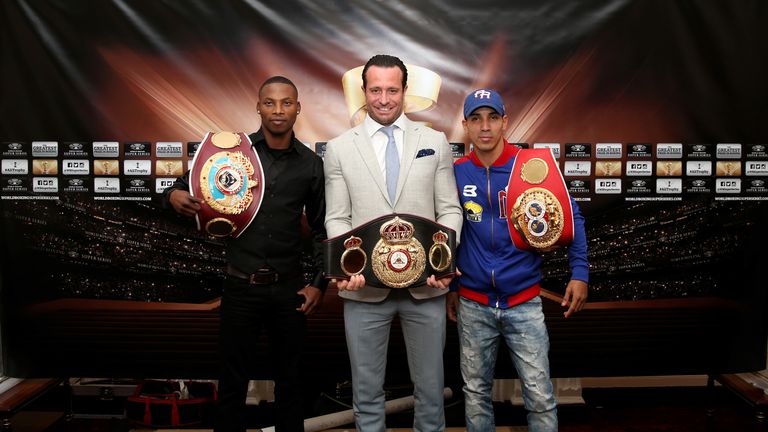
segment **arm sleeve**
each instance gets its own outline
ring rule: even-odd
[[[167,210],[172,210],[172,207],[170,203],[170,195],[173,191],[178,190],[190,191],[189,182],[189,170],[182,175],[182,176],[177,178],[174,183],[163,191],[161,201],[162,207]]]
[[[326,209],[325,198],[323,163],[319,157],[316,157],[313,166],[312,182],[308,197],[305,203],[305,208],[307,220],[312,237],[313,255],[315,266],[315,273],[311,285],[318,288],[324,292],[328,284],[323,272],[324,267],[323,248],[323,242],[327,237],[324,222]]]
[[[587,242],[585,230],[585,220],[580,211],[578,204],[571,198],[571,205],[573,210],[574,224],[574,239],[568,250],[568,254],[569,264],[572,272],[571,279],[580,280],[589,283],[589,265],[587,257]]]
[[[435,189],[434,193],[436,217],[436,221],[455,230],[457,239],[459,239],[461,234],[462,220],[463,215],[458,196],[458,191],[455,178],[453,163],[453,158],[451,148],[444,134],[440,132],[441,142],[438,148],[439,163],[435,175],[434,185]]]
[[[337,149],[337,145],[332,141],[327,144],[324,162],[326,210],[325,219],[325,226],[328,237],[334,237],[342,234],[352,229],[352,224],[351,205],[349,191],[343,173]]]

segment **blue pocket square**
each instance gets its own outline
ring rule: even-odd
[[[422,149],[420,150],[419,150],[415,158],[417,158],[434,155],[435,152],[434,149]]]

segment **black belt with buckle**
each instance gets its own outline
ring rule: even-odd
[[[326,278],[347,279],[356,274],[363,274],[368,285],[383,288],[404,288],[426,284],[427,276],[434,275],[439,278],[455,275],[456,269],[455,259],[456,235],[454,230],[428,219],[419,216],[406,214],[388,214],[368,222],[346,233],[324,241],[324,260]]]
[[[267,285],[276,283],[282,279],[284,280],[289,279],[298,275],[298,273],[294,274],[283,274],[282,276],[275,270],[271,268],[262,268],[251,274],[243,272],[230,265],[227,268],[227,274],[236,278],[247,280],[252,285]]]

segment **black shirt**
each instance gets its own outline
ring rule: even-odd
[[[285,150],[269,149],[261,129],[249,137],[260,159],[264,173],[264,194],[261,206],[256,216],[247,229],[237,238],[227,238],[227,261],[235,268],[246,273],[253,273],[260,268],[269,267],[281,274],[296,274],[301,272],[301,257],[305,241],[311,241],[315,268],[315,275],[312,285],[324,290],[328,283],[323,277],[323,250],[322,243],[326,236],[324,225],[325,207],[324,178],[322,159],[292,135],[290,146]],[[169,205],[170,192],[176,189],[189,190],[188,171],[183,177],[177,178],[176,182],[164,192],[165,204]],[[302,235],[302,216],[304,210],[310,231],[308,236]]]

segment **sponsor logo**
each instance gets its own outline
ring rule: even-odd
[[[711,193],[711,179],[707,178],[694,178],[687,181],[685,191],[689,193]]]
[[[115,159],[97,159],[93,161],[93,169],[94,175],[101,176],[111,176],[120,174],[119,165],[119,161]]]
[[[560,148],[560,144],[558,143],[534,143],[533,146],[534,149],[543,148],[549,148],[552,152],[555,158],[556,159],[560,159],[561,153]]]
[[[716,146],[716,155],[717,159],[740,159],[742,153],[741,144],[737,143],[718,143]]]
[[[453,159],[457,159],[465,156],[465,149],[466,147],[464,143],[450,143],[452,152]],[[324,156],[326,143],[322,143],[323,145],[322,151]]]
[[[155,153],[158,158],[181,158],[183,155],[183,144],[180,142],[156,142],[155,148],[157,153]]]
[[[137,194],[148,195],[152,192],[150,188],[151,180],[148,178],[133,178],[129,179],[123,179],[123,192],[130,194]]]
[[[197,141],[193,142],[187,142],[187,155],[189,158],[193,158],[196,152],[200,145],[200,141]]]
[[[151,160],[124,160],[124,169],[123,173],[126,175],[151,175],[151,169],[152,165]]]
[[[711,158],[710,145],[706,144],[688,144],[687,147],[687,153],[686,157],[690,159],[706,159]]]
[[[622,157],[622,148],[623,148],[621,143],[597,143],[595,151],[597,159],[618,159]]]
[[[656,157],[660,159],[677,159],[682,158],[682,143],[656,143]]]
[[[90,162],[84,159],[80,160],[72,160],[66,159],[62,161],[62,174],[67,175],[90,175]]]
[[[563,174],[566,176],[587,176],[591,175],[591,162],[587,161],[566,161],[564,164],[564,170]]]
[[[89,179],[85,178],[67,178],[65,181],[64,192],[78,192],[80,193],[85,192],[89,192],[88,183]]]
[[[599,178],[595,180],[595,194],[621,194],[622,184],[621,179],[609,179]]]
[[[155,192],[159,194],[164,192],[165,189],[173,185],[173,184],[175,180],[171,178],[156,178],[155,181]]]
[[[675,179],[656,179],[656,193],[661,194],[677,194],[682,193],[682,179],[677,178]]]
[[[565,156],[568,158],[587,158],[591,157],[591,145],[587,143],[569,143],[565,145]]]
[[[58,192],[58,178],[54,177],[33,177],[33,192],[40,193],[54,193]]]
[[[464,206],[464,211],[466,219],[471,222],[482,222],[482,217],[483,209],[481,205],[475,202],[470,200],[465,202],[463,208]]]
[[[94,179],[94,193],[120,193],[120,183],[119,178],[115,177],[98,177]]]
[[[595,165],[595,175],[600,177],[604,177],[621,176],[622,170],[622,165],[621,161],[597,161]]]
[[[24,175],[29,174],[29,161],[25,159],[3,159],[1,163],[1,173],[4,175]]]
[[[627,148],[627,156],[631,158],[651,158],[651,144],[635,143],[632,144],[626,144]]]
[[[59,155],[59,143],[55,141],[32,141],[32,157],[55,157]]]
[[[58,142],[54,141],[32,141],[32,157],[54,157],[58,156]]]
[[[179,159],[180,160],[156,160],[155,171],[156,175],[161,176],[171,176],[178,177],[183,174],[183,161]]]
[[[656,168],[656,175],[664,177],[674,176],[678,176],[682,175],[682,161],[657,161]]]
[[[745,174],[748,176],[763,176],[768,175],[768,161],[748,161],[744,163],[746,167]]]
[[[626,169],[626,176],[650,176],[652,173],[652,161],[633,161],[631,162],[627,162]]]
[[[35,175],[58,175],[58,161],[55,159],[33,159],[32,164],[32,173]]]
[[[719,176],[729,177],[734,176],[741,176],[741,161],[717,161],[716,166],[716,175]]]
[[[63,157],[86,157],[90,155],[88,147],[89,143],[77,142],[64,142],[63,145]]]
[[[569,193],[585,194],[590,192],[590,184],[589,180],[575,179],[567,181]]]
[[[716,178],[715,181],[716,186],[715,187],[716,193],[741,193],[741,179],[733,178],[735,179],[727,178]]]
[[[93,156],[97,158],[111,158],[119,156],[119,143],[115,141],[111,142],[93,142]]]
[[[686,161],[686,176],[708,176],[712,175],[712,161]]]
[[[0,156],[7,157],[28,157],[29,155],[27,149],[25,149],[27,143],[15,142],[2,142],[2,153],[0,153]]]

